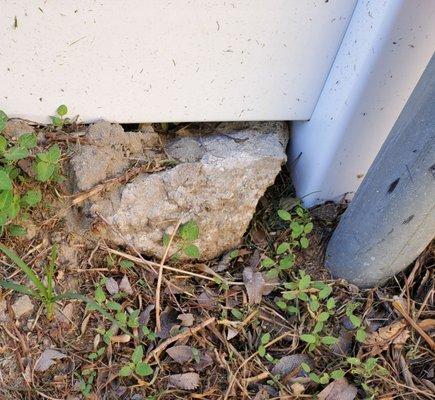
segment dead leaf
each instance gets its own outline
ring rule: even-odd
[[[190,373],[177,374],[169,376],[168,386],[173,387],[184,390],[194,390],[199,386],[200,382],[200,377],[197,373],[189,372]]]
[[[87,326],[89,322],[90,318],[92,314],[90,312],[83,320],[81,326],[81,333],[82,335],[86,332]]]
[[[199,372],[210,366],[214,364],[214,361],[210,353],[206,352],[203,354],[201,353],[199,357],[199,363],[194,364],[194,369],[198,372]]]
[[[250,234],[252,242],[258,246],[258,247],[262,248],[266,246],[268,244],[266,235],[265,231],[257,227],[253,231],[252,230]]]
[[[67,356],[59,351],[54,349],[45,349],[36,362],[35,365],[34,371],[39,372],[43,372],[47,370],[53,365],[55,364],[56,360],[65,358]]]
[[[142,325],[147,326],[150,318],[151,311],[153,311],[155,307],[155,305],[154,304],[150,304],[140,313],[139,318],[139,323]]]
[[[216,306],[215,298],[218,296],[213,292],[204,290],[197,298],[197,301],[200,306],[205,309],[214,309]]]
[[[237,336],[239,332],[238,331],[233,329],[230,327],[228,327],[227,338],[227,340],[230,340]]]
[[[181,364],[191,361],[193,357],[193,352],[191,347],[186,345],[177,345],[179,346],[174,346],[166,350],[167,354],[175,361]]]
[[[177,318],[181,321],[181,325],[184,326],[188,327],[193,325],[194,323],[194,318],[193,314],[189,313],[185,314],[180,314]]]
[[[313,365],[311,358],[306,355],[302,354],[292,354],[294,355],[285,356],[280,359],[274,366],[272,369],[272,375],[278,375],[285,376],[291,373],[296,370],[300,371],[301,363],[305,363],[312,367]]]
[[[354,336],[352,332],[345,329],[341,329],[338,336],[338,340],[331,348],[331,350],[335,353],[343,356],[347,356],[350,354],[352,347],[353,336]]]
[[[156,335],[160,338],[162,339],[166,339],[171,336],[171,332],[174,328],[179,327],[178,320],[178,313],[174,310],[170,308],[164,310],[160,315],[161,321],[161,329],[160,331],[156,331]]]
[[[70,324],[72,319],[74,310],[74,306],[72,303],[68,303],[60,312],[60,310],[56,311],[56,318],[61,324],[66,325],[66,326]]]
[[[382,351],[387,350],[390,345],[393,344],[397,347],[403,346],[406,342],[409,336],[409,331],[410,330],[406,329],[407,323],[403,320],[399,320],[385,327],[380,328],[378,331],[368,334],[366,339],[364,343],[364,347],[368,352],[369,355],[376,355],[381,353]]]
[[[128,277],[125,274],[119,284],[119,290],[128,294],[133,294],[133,290],[129,281]]]
[[[243,271],[243,281],[245,285],[248,296],[249,302],[251,304],[257,304],[261,302],[262,296],[270,293],[275,287],[279,283],[278,279],[268,280],[262,272],[255,271],[252,267],[246,267]]]
[[[118,293],[119,292],[119,288],[118,284],[114,278],[111,277],[107,279],[105,286],[107,291],[110,295],[114,295]]]
[[[319,393],[318,398],[320,400],[354,400],[357,394],[357,390],[354,386],[349,384],[345,378],[341,378],[343,379],[335,380],[330,383]]]

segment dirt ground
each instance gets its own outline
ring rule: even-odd
[[[74,199],[66,183],[43,184],[43,201],[29,212],[26,235],[13,237],[5,232],[0,242],[14,251],[42,278],[54,244],[58,249],[54,282],[55,293],[78,293],[91,301],[87,302],[77,298],[58,300],[53,318],[49,319],[41,301],[11,290],[0,289],[0,399],[6,399],[234,399],[238,398],[267,399],[435,399],[434,373],[435,292],[434,283],[435,243],[431,244],[408,269],[380,287],[364,290],[341,280],[333,280],[322,265],[325,245],[347,204],[326,204],[308,211],[314,228],[306,235],[310,243],[306,249],[294,248],[295,260],[291,267],[281,269],[276,277],[266,271],[272,267],[264,259],[280,260],[278,246],[292,236],[292,228],[278,216],[277,210],[285,210],[297,219],[298,202],[293,197],[287,174],[283,171],[258,205],[256,214],[241,246],[235,251],[209,262],[186,262],[151,260],[129,248],[116,247],[94,235],[91,229],[75,229],[73,215],[83,203],[72,204]],[[46,137],[45,147],[57,142],[62,149],[63,173],[68,175],[67,162],[72,153],[72,144],[83,139],[75,136],[78,127],[73,123],[65,132],[40,127],[38,133]],[[11,259],[1,255],[0,278],[29,286],[27,278]],[[18,189],[31,187],[34,183],[24,181]]]

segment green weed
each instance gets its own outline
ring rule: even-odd
[[[199,258],[200,254],[200,250],[194,243],[199,237],[199,228],[196,222],[191,220],[183,224],[181,224],[173,240],[173,244],[175,244],[176,250],[172,255],[172,259],[176,260],[180,258],[181,253],[183,253],[189,257],[195,259]],[[166,234],[163,237],[163,243],[164,247],[168,247],[170,240],[170,235]]]
[[[25,133],[18,137],[16,143],[1,134],[5,127],[8,119],[7,115],[0,109],[0,235],[5,231],[14,236],[22,236],[26,234],[26,230],[21,225],[16,223],[26,218],[29,210],[37,205],[42,199],[42,195],[40,189],[30,189],[22,195],[18,187],[18,183],[23,183],[28,181],[28,179],[19,165],[20,160],[24,160],[33,155],[35,159],[32,166],[35,173],[35,180],[42,182],[54,181],[58,182],[63,179],[60,173],[60,159],[61,155],[60,148],[56,145],[54,145],[44,152],[37,153],[35,150],[37,143],[37,139],[34,133]]]
[[[64,116],[68,113],[68,109],[66,105],[61,105],[57,108],[56,113],[56,115],[50,117],[54,126],[56,127],[63,128],[63,126],[68,124],[70,123],[70,119]]]
[[[2,252],[14,262],[25,274],[30,281],[35,287],[35,289],[6,280],[0,280],[0,286],[6,289],[13,290],[20,293],[28,295],[42,302],[46,310],[47,319],[49,319],[53,317],[55,303],[62,297],[56,295],[54,289],[54,284],[53,280],[56,267],[57,251],[56,246],[52,247],[51,255],[49,263],[44,268],[46,283],[43,282],[37,275],[30,266],[29,266],[14,252],[0,243],[0,251]]]
[[[149,364],[143,361],[143,349],[142,345],[135,346],[135,348],[131,357],[131,361],[120,369],[118,373],[119,377],[126,377],[130,376],[134,373],[141,377],[152,375],[153,371]]]

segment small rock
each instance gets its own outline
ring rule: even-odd
[[[295,370],[295,369],[300,368],[301,370],[301,363],[305,363],[312,367],[313,365],[312,359],[308,356],[304,354],[293,354],[295,355],[284,356],[276,363],[272,369],[272,374],[275,375],[280,374],[278,375],[284,376],[289,374]]]
[[[22,135],[26,133],[32,133],[36,130],[34,128],[24,121],[20,120],[9,120],[6,124],[5,128],[2,132],[2,134],[10,138],[14,138],[15,139]]]
[[[162,239],[165,234],[171,234],[178,219],[183,223],[193,219],[198,225],[201,233],[195,243],[200,250],[200,259],[210,259],[237,247],[248,227],[260,198],[275,179],[286,159],[286,146],[288,139],[288,128],[284,122],[264,122],[266,123],[221,124],[213,134],[170,138],[165,151],[179,162],[176,166],[159,172],[139,174],[124,186],[120,185],[106,195],[92,198],[86,210],[90,219],[103,217],[108,225],[101,226],[97,234],[120,244],[129,244],[149,255],[161,258],[165,250]],[[89,127],[88,138],[99,144],[82,146],[70,162],[76,178],[76,185],[79,190],[87,190],[107,178],[116,176],[127,170],[130,165],[130,159],[143,158],[144,148],[143,137],[140,132],[124,132],[120,126],[107,123],[100,123]],[[116,236],[113,231],[120,232]],[[181,258],[188,256],[181,254]]]
[[[199,386],[200,382],[200,376],[196,373],[190,372],[188,373],[171,375],[169,376],[168,385],[169,387],[173,387],[184,390],[194,390]]]
[[[133,294],[133,290],[129,281],[128,277],[125,275],[124,275],[119,284],[119,290],[126,293],[130,295]]]
[[[27,295],[22,295],[24,296],[20,296],[12,305],[12,308],[14,312],[16,318],[18,319],[22,316],[23,316],[32,312],[34,307],[29,296]]]
[[[110,295],[114,295],[118,293],[120,289],[119,288],[117,281],[113,278],[111,277],[107,279],[105,285],[107,291]]]

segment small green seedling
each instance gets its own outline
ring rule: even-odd
[[[306,372],[311,380],[316,383],[325,385],[329,383],[331,379],[336,380],[343,378],[345,376],[346,372],[341,369],[338,369],[333,371],[329,373],[325,372],[320,375],[319,375],[312,371],[310,366],[306,363],[302,363],[301,366],[305,373]]]
[[[53,145],[48,151],[39,153],[36,154],[36,160],[34,164],[34,168],[37,180],[43,182],[47,182],[51,180],[57,182],[62,182],[63,178],[60,174],[60,164],[61,152],[59,146]]]
[[[83,370],[81,375],[77,373],[75,373],[75,375],[79,382],[79,387],[82,394],[85,398],[88,398],[91,394],[93,386],[94,381],[97,375],[96,371],[90,370],[91,369],[87,369]]]
[[[134,350],[130,362],[121,368],[118,374],[121,377],[127,377],[133,375],[134,373],[141,377],[149,376],[153,374],[153,370],[143,359],[143,349],[142,345],[137,345]]]
[[[362,321],[359,317],[354,314],[355,309],[359,307],[361,305],[358,303],[348,303],[346,309],[346,315],[349,319],[352,324],[357,330],[355,336],[356,340],[359,342],[364,343],[365,340],[367,335],[365,329],[362,325]]]
[[[369,379],[375,376],[380,377],[385,376],[389,374],[388,370],[378,364],[378,358],[372,358],[374,357],[369,358],[365,361],[362,361],[358,358],[354,357],[350,357],[346,359],[346,360],[350,367],[350,372],[354,375],[359,376],[364,379]]]
[[[245,318],[245,315],[240,309],[236,308],[232,308],[231,310],[231,314],[236,320],[241,321]]]
[[[313,228],[313,224],[309,215],[308,211],[304,208],[299,205],[295,209],[295,213],[293,214],[288,211],[284,210],[278,210],[278,215],[283,221],[290,222],[291,234],[291,238],[289,242],[285,242],[281,244],[281,251],[284,252],[299,246],[300,248],[305,249],[309,246],[309,241],[306,236],[311,232]]]
[[[35,289],[6,280],[0,280],[0,286],[6,289],[13,290],[20,293],[28,295],[42,302],[45,306],[47,318],[50,319],[53,317],[55,303],[63,297],[55,294],[53,280],[56,266],[57,252],[56,246],[52,247],[51,255],[49,263],[45,266],[44,271],[46,280],[46,284],[40,279],[30,266],[27,265],[16,253],[0,243],[0,251],[2,252],[8,257],[20,268],[35,287]]]
[[[275,360],[272,355],[270,355],[267,351],[267,345],[270,341],[271,340],[271,336],[269,332],[263,334],[260,338],[260,344],[257,351],[260,356],[265,358],[270,362],[272,363],[276,361]]]
[[[332,336],[322,336],[314,330],[312,331],[314,332],[307,334],[301,334],[300,339],[308,344],[308,351],[312,351],[322,345],[326,345],[329,346],[333,345],[337,343],[338,339]]]
[[[294,281],[285,283],[284,286],[287,290],[281,291],[281,298],[278,298],[276,302],[278,307],[283,310],[285,310],[291,314],[299,314],[300,312],[299,306],[301,302],[306,304],[311,314],[326,312],[331,315],[335,306],[335,301],[330,296],[332,292],[332,287],[329,285],[321,281],[315,281],[311,279],[310,275],[306,274],[304,270],[299,270],[299,276],[294,277]],[[321,309],[321,305],[326,305],[326,310]],[[326,315],[322,314],[321,319]]]
[[[295,257],[294,253],[298,248],[305,249],[310,245],[307,236],[313,229],[313,224],[307,210],[301,206],[298,205],[293,212],[280,209],[276,212],[282,221],[290,223],[291,233],[289,239],[277,245],[274,256],[264,257],[261,262],[261,266],[268,271],[266,276],[271,279],[275,278],[282,272],[291,269],[295,262]]]
[[[18,184],[28,182],[29,178],[23,172],[20,166],[20,161],[35,156],[35,159],[32,164],[36,180],[43,182],[54,181],[59,182],[63,179],[60,173],[60,158],[61,154],[60,149],[57,145],[51,146],[46,152],[35,153],[35,149],[37,145],[37,136],[32,132],[21,134],[16,140],[8,139],[4,136],[0,134],[0,236],[6,231],[12,236],[22,236],[26,234],[26,230],[21,225],[16,223],[24,219],[31,208],[36,206],[42,200],[42,195],[39,189],[30,189],[22,196],[22,190],[19,190]],[[0,133],[4,130],[8,118],[6,114],[0,110]]]
[[[56,113],[56,115],[50,117],[54,126],[56,127],[63,128],[63,126],[70,123],[70,119],[69,118],[65,118],[65,116],[68,112],[68,109],[66,105],[61,105],[57,108]]]
[[[184,253],[188,257],[195,259],[199,258],[200,254],[200,250],[194,243],[199,237],[199,228],[196,222],[192,220],[180,225],[176,235],[174,237],[173,242],[175,245],[176,249],[172,256],[172,258],[176,260],[180,257],[180,253]],[[163,245],[168,248],[170,241],[170,235],[164,233],[163,240]]]

